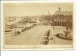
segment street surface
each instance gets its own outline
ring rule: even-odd
[[[53,40],[49,40],[48,46],[49,45],[68,45],[72,44],[72,41],[71,40],[67,40],[61,39],[55,36],[55,34],[63,32],[65,29],[65,27],[57,26],[56,25],[54,30],[52,27],[53,26],[39,25],[38,25],[30,29],[23,32],[22,31],[20,35],[13,36],[15,35],[8,33],[10,34],[6,33],[8,34],[5,34],[5,44],[8,45],[45,45],[40,42],[43,42],[45,40],[41,39],[45,37],[45,33],[50,29],[51,33],[50,31],[51,35],[51,38],[52,36]]]

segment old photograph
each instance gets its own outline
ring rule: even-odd
[[[74,26],[73,28],[74,24],[73,20],[74,18],[74,14],[73,14],[74,12],[73,3],[3,3],[3,19],[2,17],[3,21],[3,38],[2,36],[3,40],[3,49],[53,49],[57,48],[55,49],[60,48],[73,48],[74,46]]]

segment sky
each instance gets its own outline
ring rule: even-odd
[[[61,9],[61,11],[73,11],[73,4],[71,3],[4,3],[3,6],[3,15],[4,13],[5,17],[12,16],[30,16],[43,15],[48,15],[48,10],[49,12],[49,14],[53,15],[55,12],[59,10],[59,6]]]

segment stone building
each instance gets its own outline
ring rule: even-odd
[[[73,19],[73,15],[71,11],[62,11],[60,7],[59,6],[59,10],[54,13],[52,21],[53,21],[53,25],[56,26],[66,26],[69,25],[67,26],[72,27]]]

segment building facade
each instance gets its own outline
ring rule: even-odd
[[[72,20],[73,21],[72,17],[73,18],[72,12],[70,11],[61,11],[61,8],[59,8],[59,10],[54,13],[52,21],[53,21],[53,25],[56,26],[65,26],[69,25],[67,26],[72,27],[72,22],[73,24]]]

